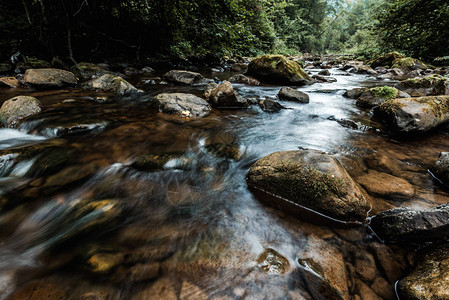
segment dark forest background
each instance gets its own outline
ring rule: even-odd
[[[107,57],[123,57],[140,60],[146,57],[183,57],[207,55],[256,55],[264,53],[294,54],[303,53],[348,53],[366,57],[392,50],[429,61],[437,57],[449,55],[449,4],[447,0],[246,0],[175,0],[167,1],[145,0],[15,0],[11,1],[0,1],[0,59],[6,60],[19,51],[23,55],[50,59],[55,56],[74,61],[84,60],[99,61]]]

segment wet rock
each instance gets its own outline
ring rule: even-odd
[[[264,55],[252,60],[248,67],[247,75],[254,77],[262,82],[275,84],[292,85],[304,85],[311,82],[310,78],[304,71],[299,64],[280,55]]]
[[[354,262],[353,263],[357,273],[363,281],[373,281],[376,277],[376,264],[373,256],[367,252],[359,249],[355,249],[352,253]]]
[[[110,74],[111,72],[106,70],[103,68],[97,65],[90,63],[85,62],[81,62],[71,68],[71,71],[78,77],[80,81],[85,81],[100,77],[106,74]]]
[[[382,120],[387,125],[388,129],[396,133],[413,134],[425,132],[430,130],[448,121],[449,119],[449,96],[428,96],[428,97],[394,99],[386,101],[374,110],[375,116]]]
[[[19,81],[14,77],[3,77],[1,78],[0,79],[0,87],[4,87],[15,88],[19,87],[20,85]]]
[[[350,299],[348,289],[346,269],[342,254],[333,246],[312,235],[308,237],[306,246],[297,253],[297,260],[304,275],[304,278],[311,295],[315,299]]]
[[[79,183],[83,182],[95,174],[97,167],[92,164],[88,164],[90,165],[73,166],[65,168],[55,174],[48,177],[45,182],[42,186],[45,194],[50,194],[56,191]]]
[[[373,70],[370,66],[362,65],[360,66],[358,66],[357,69],[356,73],[359,74],[373,75],[377,75],[377,72]]]
[[[151,74],[155,73],[155,70],[152,68],[148,66],[141,69],[142,74],[143,73],[146,74]]]
[[[30,66],[33,69],[50,68],[52,67],[50,63],[46,61],[34,58],[27,57],[26,60],[26,64]]]
[[[354,89],[348,90],[342,95],[348,98],[355,99],[357,99],[364,93],[369,89],[367,88],[356,88]]]
[[[259,267],[265,272],[271,274],[283,274],[289,271],[290,265],[287,259],[276,251],[270,248],[268,248],[257,258],[257,262]]]
[[[364,92],[358,99],[356,105],[363,108],[372,108],[380,105],[386,101],[392,99],[400,97],[400,91],[393,87],[384,86],[380,87],[372,88]],[[404,96],[400,98],[405,98]],[[405,95],[408,96],[410,95]]]
[[[180,300],[204,300],[208,299],[208,295],[202,290],[197,286],[186,281],[184,281],[182,285],[182,286],[180,294]]]
[[[211,108],[208,102],[203,99],[191,94],[175,93],[164,93],[158,95],[154,97],[155,105],[158,107],[159,111],[168,114],[173,114],[177,115],[181,117],[205,117],[209,115],[211,111]]]
[[[21,120],[25,118],[38,113],[43,110],[43,106],[36,98],[27,96],[18,96],[8,100],[4,102],[0,109],[0,121],[3,126],[12,128],[16,127]]]
[[[399,162],[394,160],[394,159],[382,154],[378,154],[376,153],[365,158],[365,162],[368,166],[368,167],[377,171],[385,173],[392,174],[400,170],[398,166]]]
[[[198,83],[202,81],[203,80],[203,76],[199,73],[189,71],[181,70],[172,70],[170,71],[164,75],[164,78],[169,82],[170,82],[178,84],[190,85]]]
[[[404,58],[405,57],[401,54],[397,52],[390,52],[378,57],[377,57],[372,61],[370,65],[372,68],[376,68],[381,66],[384,67],[391,68],[395,60],[398,59]]]
[[[449,299],[449,291],[448,287],[449,277],[449,247],[445,245],[425,255],[419,260],[420,262],[412,273],[398,283],[398,291],[401,298],[417,300],[432,299],[438,300]]]
[[[132,67],[128,67],[123,70],[123,71],[126,76],[135,76],[143,73],[142,72],[142,71]]]
[[[277,96],[280,100],[289,101],[293,101],[303,103],[309,103],[310,99],[308,95],[307,94],[289,87],[282,87]]]
[[[178,300],[174,284],[170,279],[166,278],[161,278],[155,282],[152,286],[134,295],[133,299],[136,300],[161,299],[172,300]]]
[[[220,85],[216,84],[218,83],[212,82],[208,84],[207,84],[205,88],[204,94],[203,95],[208,102],[211,95],[212,91],[216,90],[216,88]]]
[[[87,262],[88,268],[94,273],[108,273],[115,268],[122,264],[124,260],[123,254],[119,253],[96,253],[89,258]]]
[[[248,65],[243,63],[234,63],[231,67],[231,71],[236,72],[238,72],[243,73],[247,71],[248,67]]]
[[[25,299],[30,300],[54,300],[69,299],[70,293],[70,287],[66,285],[66,282],[59,282],[62,280],[55,280],[48,278],[40,280],[34,280],[19,287],[6,299],[11,300],[21,300]]]
[[[239,145],[234,143],[214,143],[207,145],[206,148],[209,152],[219,157],[236,160],[240,159],[242,155]]]
[[[329,70],[326,69],[321,71],[317,74],[319,75],[326,76],[330,76],[331,74]]]
[[[398,177],[393,176],[389,174],[371,170],[367,174],[359,177],[355,180],[365,188],[370,195],[381,198],[394,200],[403,201],[407,200],[411,198],[415,195],[415,189],[410,183],[403,179]]]
[[[247,100],[237,93],[234,89],[232,85],[229,81],[223,81],[221,84],[214,88],[210,92],[209,101],[214,107],[225,108],[245,108],[249,106]]]
[[[280,196],[294,202],[290,203],[279,199],[279,205],[287,205],[287,210],[294,208],[298,204],[340,220],[365,220],[369,206],[360,190],[336,158],[314,150],[276,152],[257,161],[251,168],[247,178],[249,186],[258,190]]]
[[[403,90],[409,94],[414,97],[426,96],[439,95],[449,95],[449,78],[438,75],[433,75],[431,76],[414,78],[401,81],[399,88]]]
[[[314,78],[315,82],[322,83],[328,83],[337,82],[337,79],[333,77],[329,77],[318,75],[313,75],[312,78],[313,80]]]
[[[445,184],[449,184],[449,152],[441,152],[439,155],[437,162],[432,166],[431,170],[432,174],[438,178],[439,180]]]
[[[260,81],[254,78],[246,76],[242,74],[238,74],[228,78],[229,82],[234,83],[238,83],[243,84],[256,86],[260,85]]]
[[[358,294],[362,300],[382,300],[382,298],[377,295],[371,288],[362,281],[360,280],[356,280],[356,285],[358,290]]]
[[[374,216],[371,221],[371,226],[378,236],[387,241],[409,243],[417,243],[439,241],[449,238],[449,204],[444,204],[428,210],[415,210],[407,208],[399,208],[386,211]]]
[[[94,90],[98,90],[106,92],[112,92],[118,95],[126,95],[140,93],[143,91],[139,90],[131,84],[119,76],[115,76],[110,74],[105,74],[100,77],[93,79],[83,84],[82,87],[86,89]]]
[[[171,160],[178,159],[182,158],[182,153],[162,153],[160,154],[148,154],[137,157],[135,161],[131,165],[131,167],[140,171],[145,171],[149,172],[163,169],[165,164]]]
[[[370,287],[377,295],[384,299],[396,299],[395,290],[394,285],[388,283],[385,279],[381,277],[377,277],[372,283]]]
[[[68,71],[57,69],[47,68],[49,69],[30,69],[25,72],[24,81],[28,84],[39,87],[46,88],[59,88],[65,86],[74,86],[77,84],[77,80],[74,74]]]
[[[285,107],[275,100],[271,99],[267,99],[259,101],[259,105],[263,111],[273,113],[279,112],[280,110],[285,109]]]
[[[420,60],[409,57],[404,57],[400,58],[396,58],[393,62],[391,68],[398,68],[402,70],[406,73],[416,70],[425,70],[429,68],[429,66],[421,61]]]

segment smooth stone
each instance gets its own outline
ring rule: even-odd
[[[213,88],[209,92],[206,90],[205,94],[209,94],[208,100],[214,107],[223,108],[245,108],[249,106],[247,100],[237,93],[234,89],[232,85],[229,81],[223,81],[221,84]]]
[[[260,107],[263,111],[273,113],[278,112],[283,109],[285,109],[285,107],[275,100],[271,99],[267,99],[259,101],[259,105]]]
[[[19,87],[20,85],[19,81],[14,77],[1,77],[0,80],[0,87],[4,87],[15,88]]]
[[[401,178],[393,176],[389,174],[371,170],[367,174],[356,178],[356,181],[367,190],[368,193],[373,196],[387,199],[404,201],[412,198],[415,194],[415,190],[413,186],[405,180]]]
[[[229,82],[234,83],[238,83],[243,84],[256,86],[260,85],[260,81],[254,78],[240,74],[236,74],[228,79]]]
[[[205,117],[209,115],[211,111],[211,108],[208,102],[203,99],[191,94],[177,93],[164,93],[158,95],[154,97],[154,101],[157,108],[158,107],[159,111],[168,114],[172,114],[176,115],[180,117]]]
[[[142,93],[142,91],[138,89],[121,77],[110,74],[105,74],[100,77],[96,78],[84,83],[82,86],[87,89],[94,90],[100,90],[106,92],[112,92],[118,95],[126,95],[133,94]]]
[[[36,114],[42,112],[43,106],[36,98],[28,96],[18,96],[8,100],[4,102],[0,109],[0,121],[3,126],[11,128],[15,128],[21,120],[25,118]]]
[[[199,83],[202,79],[203,81],[203,77],[200,73],[183,70],[172,70],[168,72],[162,76],[169,82],[175,83],[178,84],[191,85],[197,83]]]
[[[48,88],[58,88],[66,86],[74,86],[77,84],[77,80],[74,74],[68,71],[64,70],[48,68],[46,69],[28,69],[25,73],[24,79],[25,83],[35,86],[39,87]]]
[[[289,87],[282,87],[277,96],[280,100],[289,101],[293,101],[303,103],[309,103],[310,99],[308,95],[305,93],[294,89]]]

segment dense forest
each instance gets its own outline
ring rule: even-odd
[[[140,59],[150,56],[173,56],[186,57],[194,55],[255,55],[263,53],[291,54],[300,52],[315,53],[351,53],[368,56],[372,54],[393,50],[430,61],[436,57],[449,55],[449,6],[446,0],[247,0],[196,0],[177,0],[173,1],[141,0],[126,1],[120,0],[23,0],[19,1],[1,1],[0,6],[0,36],[0,56],[4,61],[19,51],[24,55],[50,59],[55,56],[71,60],[98,60],[105,57],[124,57]]]

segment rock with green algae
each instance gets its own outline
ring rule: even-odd
[[[449,96],[429,96],[427,97],[392,99],[386,101],[374,110],[375,116],[382,120],[386,125],[389,130],[395,133],[412,134],[423,133],[449,121]]]
[[[404,58],[405,57],[401,54],[397,52],[390,52],[376,58],[371,62],[370,66],[373,68],[382,67],[386,67],[391,68],[395,60]]]
[[[250,169],[247,180],[250,187],[262,192],[277,195],[276,200],[270,200],[269,204],[285,207],[287,211],[296,209],[298,205],[311,209],[335,219],[346,221],[364,221],[370,207],[359,188],[336,158],[315,150],[302,150],[298,151],[289,151],[273,153],[257,161]]]
[[[107,74],[112,73],[92,63],[82,62],[81,62],[71,68],[71,71],[78,77],[80,81],[85,81],[89,80],[93,78],[99,77],[105,74]]]
[[[28,96],[18,96],[8,100],[4,102],[0,109],[0,122],[3,126],[12,128],[16,127],[21,120],[25,118],[38,113],[43,110],[43,106],[36,98]]]
[[[86,89],[94,90],[98,90],[106,92],[112,92],[118,95],[125,95],[141,93],[143,92],[135,87],[127,81],[119,76],[115,76],[111,74],[105,74],[100,77],[93,79],[83,84],[82,87]]]
[[[391,68],[398,68],[403,70],[407,72],[414,70],[421,69],[425,70],[426,69],[431,68],[431,66],[426,64],[421,61],[420,60],[409,57],[403,57],[401,58],[396,58],[393,62]]]
[[[246,75],[251,76],[265,83],[289,85],[304,85],[310,83],[311,79],[298,63],[287,59],[286,57],[279,55],[264,55],[254,59],[249,65]]]
[[[399,281],[398,286],[398,292],[401,298],[413,300],[438,300],[449,299],[449,290],[448,286],[449,278],[449,246],[446,244],[426,254],[420,259],[416,269],[405,278]]]
[[[430,76],[413,78],[402,81],[399,85],[399,88],[410,94],[410,95],[414,97],[419,96],[442,95],[449,95],[449,78],[439,75],[432,75]]]
[[[377,87],[369,89],[362,93],[358,99],[356,105],[363,108],[371,108],[379,105],[388,100],[396,98],[402,98],[409,97],[409,95],[404,93],[393,87],[387,86],[383,86],[381,87]]]

